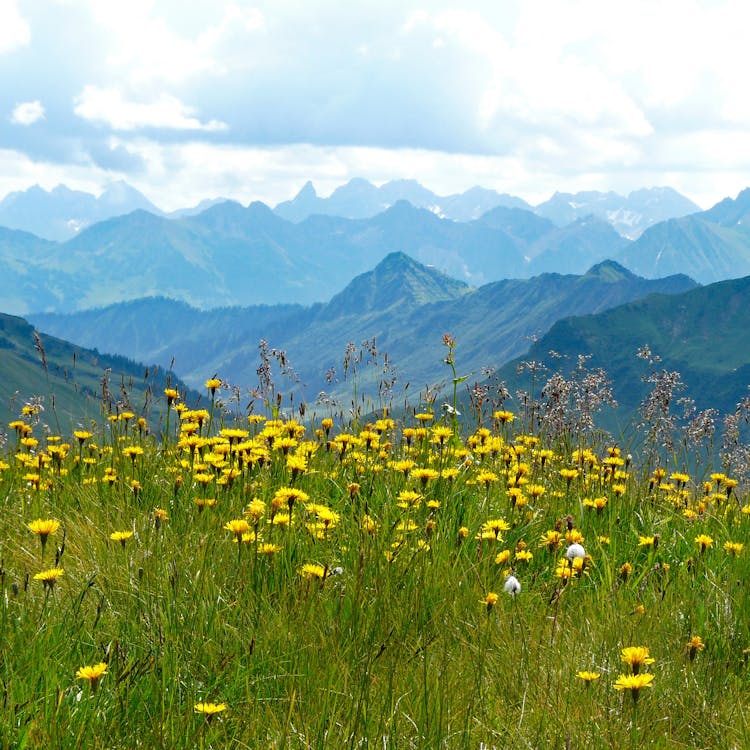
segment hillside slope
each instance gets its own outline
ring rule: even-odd
[[[523,355],[523,360],[536,360],[552,372],[573,367],[579,355],[590,355],[589,366],[604,368],[613,382],[614,394],[620,406],[608,426],[632,425],[639,405],[650,387],[643,379],[652,371],[678,371],[687,388],[677,396],[686,395],[694,399],[698,409],[714,409],[723,414],[733,412],[737,403],[747,395],[750,374],[750,276],[693,289],[677,295],[656,295],[628,303],[597,314],[561,319]],[[506,364],[498,374],[514,389],[528,385],[518,374],[519,359]],[[660,359],[651,366],[636,355],[645,345]]]
[[[168,384],[184,393],[187,401],[195,403],[199,397],[174,375],[159,367],[147,367],[122,356],[106,355],[74,345],[62,339],[41,333],[35,339],[35,329],[24,319],[0,313],[0,425],[17,418],[23,405],[33,402],[42,407],[39,418],[55,432],[71,430],[88,424],[89,420],[126,410],[147,418],[153,427],[157,426],[165,406],[163,390]]]
[[[174,358],[174,367],[187,382],[198,386],[209,370],[242,387],[251,387],[257,382],[258,342],[263,337],[271,346],[285,351],[305,386],[308,399],[322,390],[345,394],[351,385],[343,383],[343,361],[348,344],[375,339],[381,356],[387,352],[401,387],[421,388],[443,377],[442,334],[449,330],[460,342],[461,365],[480,379],[483,366],[495,367],[528,349],[530,335],[542,335],[561,317],[600,311],[655,292],[676,293],[696,286],[688,277],[679,276],[653,281],[637,277],[612,261],[596,265],[583,275],[544,274],[527,280],[502,281],[472,289],[402,254],[390,254],[375,269],[356,278],[327,304],[305,308],[288,306],[201,311],[165,300],[144,301],[66,316],[42,315],[33,317],[36,324],[52,332],[68,331],[70,336],[89,345],[168,366]],[[372,371],[368,387],[371,392],[378,376],[394,374]],[[159,326],[155,320],[171,321]]]

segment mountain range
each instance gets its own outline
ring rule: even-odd
[[[500,279],[526,278],[546,272],[581,274],[604,259],[612,259],[640,276],[653,279],[683,272],[703,284],[750,273],[750,189],[708,210],[658,223],[645,231],[635,242],[622,237],[605,221],[589,216],[562,227],[525,209],[497,206],[471,222],[455,222],[401,201],[371,218],[357,220],[316,214],[296,224],[281,218],[261,202],[246,207],[227,200],[193,215],[169,219],[141,210],[92,225],[64,243],[51,242],[22,232],[0,228],[0,259],[6,272],[0,279],[0,296],[5,313],[21,314],[39,311],[70,312],[148,296],[167,296],[201,308],[284,303],[308,305],[330,299],[354,277],[372,268],[391,252],[399,251],[475,287]]]
[[[534,208],[521,198],[476,186],[456,195],[440,196],[413,180],[393,180],[378,187],[358,177],[337,188],[328,198],[320,198],[309,180],[293,199],[279,203],[273,210],[279,216],[296,224],[313,215],[326,215],[355,219],[372,218],[403,199],[418,208],[424,208],[441,217],[463,222],[474,220],[496,207],[516,208],[534,212],[561,227],[592,214],[610,224],[618,233],[630,239],[636,239],[645,228],[665,219],[683,216],[700,210],[696,204],[670,188],[642,189],[623,196],[613,192],[584,191],[574,194],[558,193]],[[36,185],[26,190],[9,193],[0,202],[0,226],[27,232],[49,240],[64,241],[72,238],[87,226],[141,209],[161,217],[176,218],[196,215],[226,199],[217,198],[203,200],[196,206],[166,213],[149,201],[143,194],[123,181],[116,181],[109,184],[99,196],[70,189],[61,184],[49,192]]]
[[[428,209],[440,217],[463,222],[476,220],[495,207],[522,209],[547,219],[559,227],[593,216],[607,222],[621,235],[629,239],[637,239],[646,228],[666,219],[679,217],[700,211],[700,207],[671,188],[666,187],[636,190],[625,196],[612,192],[584,191],[574,194],[557,192],[548,200],[534,207],[518,197],[479,187],[472,188],[462,193],[441,197],[413,180],[395,180],[378,187],[363,179],[357,178],[338,188],[327,198],[320,198],[310,180],[292,200],[280,203],[274,209],[277,214],[293,222],[299,222],[315,214],[331,215],[349,218],[367,218],[382,212],[400,200],[405,200],[416,207]]]
[[[391,253],[372,270],[358,276],[327,303],[309,306],[291,305],[201,310],[165,298],[140,300],[67,315],[39,314],[30,317],[36,326],[55,335],[63,335],[85,347],[117,352],[131,358],[174,368],[186,382],[196,388],[215,371],[232,384],[251,387],[257,382],[259,340],[266,339],[271,347],[284,351],[305,387],[308,400],[323,390],[342,397],[351,389],[343,363],[348,344],[376,340],[379,366],[360,367],[360,388],[373,396],[380,381],[397,375],[399,385],[419,389],[443,377],[442,333],[450,331],[459,343],[461,366],[480,380],[483,366],[496,367],[527,350],[530,336],[543,334],[561,317],[597,312],[654,293],[678,293],[695,287],[695,282],[682,275],[656,280],[641,279],[612,261],[600,263],[582,275],[543,274],[527,280],[506,280],[472,288],[400,253]]]
[[[462,193],[441,197],[414,180],[393,180],[378,187],[361,178],[355,178],[335,189],[329,197],[323,198],[318,196],[312,182],[308,181],[293,199],[277,204],[273,210],[284,219],[297,223],[313,215],[325,215],[356,219],[368,218],[384,211],[399,201],[406,201],[419,208],[424,208],[441,217],[463,222],[477,219],[489,210],[498,206],[534,211],[532,206],[520,198],[480,187],[474,187]]]

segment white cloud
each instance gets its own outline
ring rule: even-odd
[[[476,70],[484,84],[476,105],[476,128],[483,133],[486,146],[494,151],[506,145],[508,122],[524,129],[543,130],[552,139],[555,133],[573,133],[580,128],[608,133],[609,137],[647,137],[653,130],[646,114],[633,96],[616,77],[601,69],[595,59],[588,59],[571,48],[592,33],[574,6],[582,4],[573,2],[530,2],[520,5],[520,17],[512,29],[491,20],[488,14],[469,10],[454,10],[438,12],[431,17],[423,13],[413,15],[405,29],[412,30],[419,24],[426,24],[461,48],[463,57],[477,57]]]
[[[10,117],[12,123],[27,126],[32,124],[45,117],[45,108],[39,100],[24,102],[17,105],[13,110]]]
[[[0,0],[0,54],[10,52],[17,48],[28,44],[31,39],[31,32],[28,24],[19,11],[15,0]]]
[[[89,0],[89,7],[100,33],[105,33],[109,40],[109,53],[106,59],[107,65],[134,84],[147,84],[155,82],[181,83],[201,74],[222,75],[231,64],[235,42],[264,29],[265,20],[262,11],[236,2],[192,2],[187,6],[181,3],[176,6],[176,13],[150,0],[133,0],[127,3],[102,2],[98,0]],[[241,50],[247,52],[247,45],[240,43]]]
[[[116,131],[127,131],[143,128],[159,128],[179,130],[207,131],[209,132],[226,130],[228,126],[224,123],[213,119],[205,123],[194,117],[194,110],[170,94],[162,93],[156,100],[149,103],[134,102],[125,100],[120,91],[114,88],[102,88],[88,84],[76,99],[75,114],[86,120],[107,125]]]

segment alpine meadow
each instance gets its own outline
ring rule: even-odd
[[[2,498],[3,745],[9,747],[484,747],[745,747],[750,734],[746,716],[750,643],[747,585],[750,526],[746,452],[740,430],[749,406],[726,423],[725,449],[716,465],[708,463],[707,432],[671,419],[674,380],[656,369],[641,410],[642,450],[632,455],[595,427],[594,417],[613,400],[605,375],[580,363],[571,380],[552,375],[537,397],[519,394],[519,412],[509,410],[504,387],[474,386],[474,399],[463,406],[460,343],[447,333],[442,339],[447,377],[444,405],[424,398],[407,412],[365,401],[368,410],[283,409],[289,395],[279,389],[279,352],[264,354],[254,411],[247,415],[220,377],[207,379],[201,404],[189,405],[169,386],[145,400],[161,409],[159,428],[152,431],[138,400],[102,399],[100,417],[63,436],[50,429],[48,415],[31,402],[11,421],[0,472]],[[693,455],[691,473],[678,470]]]
[[[750,746],[750,110],[748,96],[750,5],[739,0],[376,0],[191,0],[0,0],[0,750],[748,750]]]

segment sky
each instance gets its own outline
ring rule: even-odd
[[[274,204],[292,197],[310,179],[322,197],[354,176],[380,184],[392,179],[415,179],[442,196],[480,185],[539,203],[557,191],[612,190],[624,194],[643,187],[671,186],[706,208],[750,185],[750,104],[746,79],[750,64],[750,7],[745,0],[429,0],[256,0],[0,0],[0,196],[38,184],[48,190],[60,184],[98,194],[110,181],[125,179],[165,211],[195,205],[202,199],[220,197]]]

